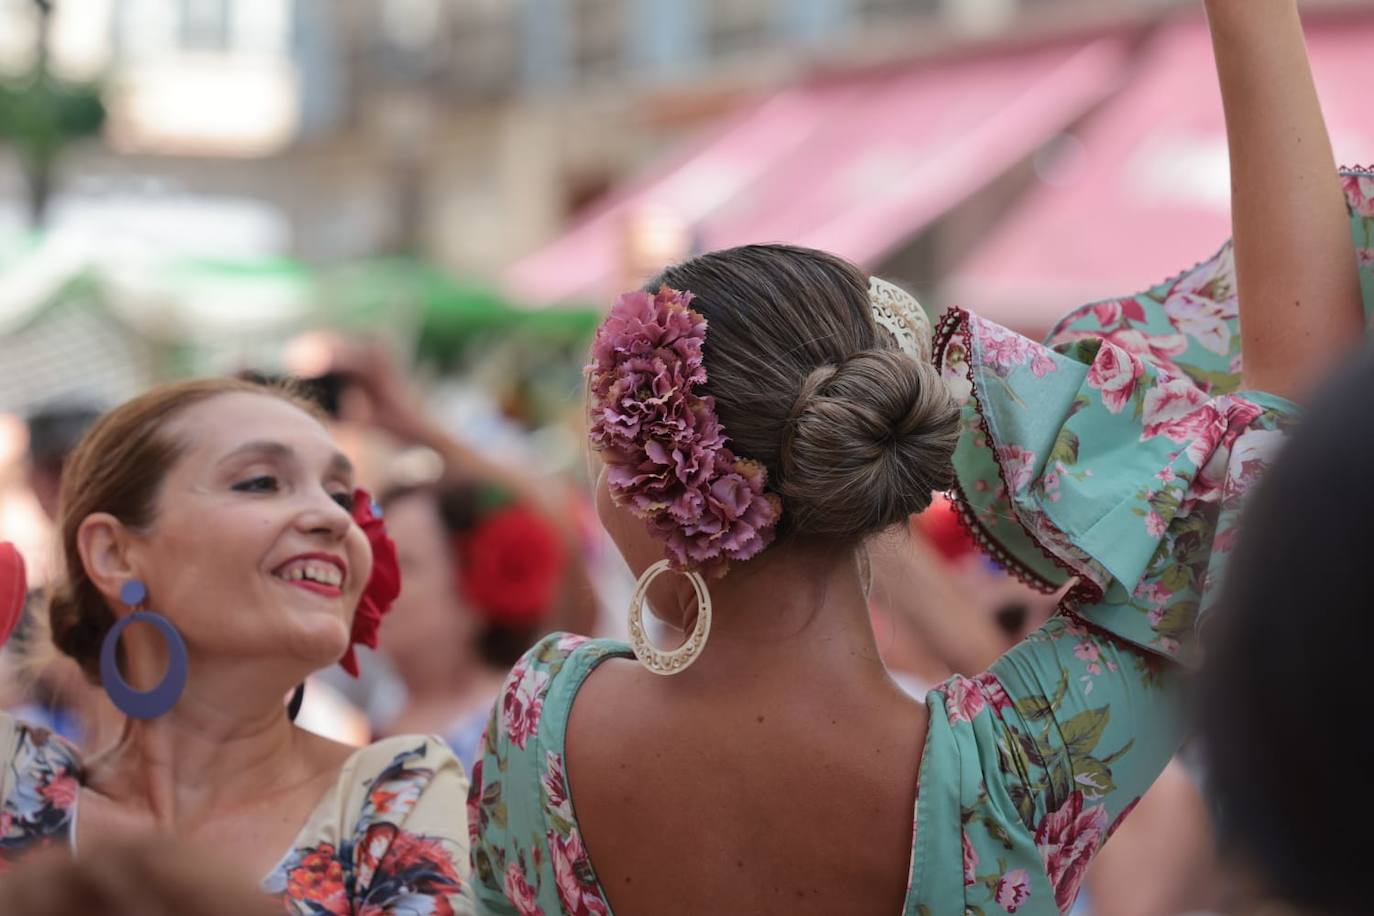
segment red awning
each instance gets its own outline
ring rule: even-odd
[[[540,302],[613,296],[626,274],[627,233],[636,220],[647,215],[678,223],[700,251],[754,242],[788,242],[830,250],[863,264],[872,264],[1040,147],[1117,89],[1130,56],[1124,39],[1113,37],[913,66],[904,70],[786,89],[734,117],[698,148],[629,185],[553,243],[515,264],[506,277],[514,296]]]
[[[1189,16],[1166,25],[1143,51],[1129,85],[1090,121],[1040,187],[1015,208],[947,282],[941,303],[962,305],[996,321],[1032,332],[1042,331],[1074,305],[1144,289],[1210,256],[1229,235],[1229,164],[1220,95],[1205,21]],[[1374,13],[1309,16],[1308,37],[1317,81],[1339,159],[1349,164],[1374,159],[1374,123],[1368,86],[1374,60]]]

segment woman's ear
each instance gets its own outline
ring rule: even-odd
[[[109,513],[94,513],[85,519],[78,530],[76,542],[84,570],[91,581],[113,607],[121,605],[120,594],[123,584],[140,576],[130,560],[132,537],[123,523]]]

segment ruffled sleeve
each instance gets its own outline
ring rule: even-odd
[[[1290,401],[1262,392],[1241,390],[1239,315],[1232,250],[1229,244],[1208,261],[1139,295],[1089,305],[1071,312],[1041,345],[959,309],[946,315],[937,334],[936,361],[963,406],[964,431],[956,453],[957,493],[962,516],[985,550],[1028,583],[1052,592],[1077,576],[1072,603],[1084,618],[1143,649],[1181,659],[1235,537],[1240,505],[1299,413]],[[1346,170],[1343,174],[1367,315],[1374,314],[1374,172]]]
[[[957,452],[958,500],[964,518],[989,553],[1031,583],[1054,591],[1071,576],[1078,577],[1073,603],[1082,616],[1140,647],[1173,657],[1182,655],[1202,600],[1214,554],[1228,550],[1241,498],[1278,446],[1297,409],[1284,399],[1258,392],[1219,393],[1200,386],[1176,365],[1165,365],[1105,337],[1085,337],[1054,351],[970,314],[956,311],[943,321],[938,354],[946,380],[963,400],[965,429]]]

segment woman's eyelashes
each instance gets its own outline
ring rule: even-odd
[[[236,483],[230,488],[237,492],[254,493],[274,493],[279,491],[280,487],[278,478],[272,475],[257,475]]]
[[[279,492],[282,488],[279,478],[273,475],[256,475],[231,485],[231,489],[237,492],[253,494],[270,494]],[[329,493],[330,498],[346,511],[352,513],[355,503],[354,496],[352,490],[336,490]]]

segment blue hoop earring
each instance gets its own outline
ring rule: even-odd
[[[185,644],[179,633],[167,618],[151,611],[136,610],[113,625],[102,643],[100,658],[100,671],[102,684],[114,705],[127,716],[143,720],[156,718],[173,709],[184,689],[188,676],[188,656]],[[158,685],[147,691],[137,691],[125,681],[118,669],[117,656],[118,641],[126,626],[139,621],[149,623],[156,627],[162,635],[169,656],[166,673]],[[120,599],[129,607],[140,608],[147,599],[147,588],[140,580],[130,580],[121,588]]]

